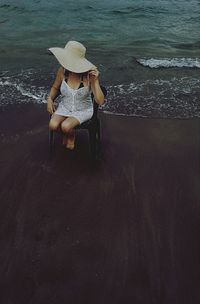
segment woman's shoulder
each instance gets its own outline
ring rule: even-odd
[[[64,68],[61,66],[60,66],[57,71],[56,77],[56,81],[60,83],[62,82],[64,75]]]
[[[65,71],[64,67],[60,66],[58,69],[57,74],[60,76],[64,76]]]

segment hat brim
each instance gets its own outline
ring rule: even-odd
[[[93,69],[97,67],[85,58],[81,58],[73,55],[74,54],[68,53],[67,54],[66,49],[57,47],[53,47],[48,49],[56,58],[61,65],[66,69],[72,72],[79,73],[83,73]]]

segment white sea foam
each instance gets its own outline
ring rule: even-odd
[[[138,115],[133,113],[129,114],[112,112],[113,111],[102,110],[103,113],[111,115],[120,116],[126,116],[126,117],[128,116],[133,117],[146,118],[149,116],[142,115]]]
[[[141,65],[146,66],[152,68],[157,68],[161,67],[165,68],[176,67],[181,68],[185,67],[190,68],[200,68],[200,58],[160,58],[142,58],[137,60]]]
[[[181,117],[185,118],[194,117],[200,117],[199,94],[199,89],[200,81],[198,78],[184,77],[179,78],[175,77],[169,79],[149,79],[140,83],[136,82],[132,82],[128,84],[121,84],[107,87],[108,94],[106,103],[99,108],[105,113],[117,115],[122,115],[140,117]]]
[[[37,102],[39,103],[44,102],[42,103],[46,102],[45,97],[46,95],[47,94],[42,91],[38,92],[37,94],[30,91],[26,88],[25,88],[20,84],[17,83],[13,81],[6,80],[4,81],[0,81],[0,86],[5,86],[14,87],[17,91],[21,93],[22,96],[26,96],[33,99]]]
[[[135,81],[128,83],[107,86],[108,95],[104,104],[100,108],[101,111],[108,114],[139,117],[181,117],[185,118],[190,117],[200,117],[199,91],[200,79],[196,77],[174,77],[166,79],[148,79],[141,81]],[[19,76],[20,75],[3,76],[0,82],[1,106],[19,103],[21,104],[26,103],[46,103],[46,98],[49,88],[47,82],[43,84],[38,77],[33,77],[31,72],[31,76],[26,72]]]

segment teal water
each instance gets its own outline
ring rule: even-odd
[[[102,56],[106,53],[116,52],[119,57],[124,53],[125,57],[132,56],[140,57],[141,56],[168,56],[173,57],[182,56],[193,57],[200,56],[200,38],[199,34],[200,26],[200,2],[197,0],[148,0],[92,0],[70,0],[66,1],[48,0],[17,0],[13,1],[5,0],[0,0],[0,52],[4,54],[22,55],[21,52],[37,56],[43,54],[48,47],[55,46],[59,46],[63,47],[68,40],[79,40],[86,44],[90,50],[91,54],[95,53],[97,58]]]
[[[37,100],[41,101],[54,77],[58,65],[54,57],[48,55],[47,48],[55,46],[64,47],[68,40],[77,40],[83,43],[87,48],[87,58],[96,64],[99,68],[102,80],[110,89],[110,102],[104,110],[128,115],[170,117],[188,117],[200,115],[199,96],[200,42],[200,0],[192,0],[92,0],[63,1],[51,0],[0,0],[0,56],[1,78],[0,82],[1,104],[8,104],[8,99],[4,89],[9,89],[10,94],[15,94],[19,100]],[[38,85],[38,70],[44,76]]]

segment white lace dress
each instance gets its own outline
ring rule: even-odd
[[[84,86],[77,89],[74,89],[69,86],[65,80],[63,78],[60,89],[61,95],[57,98],[58,104],[58,106],[54,114],[56,114],[68,117],[75,117],[80,123],[80,124],[88,120],[92,117],[93,113],[93,104],[91,96],[91,90],[89,86]]]

